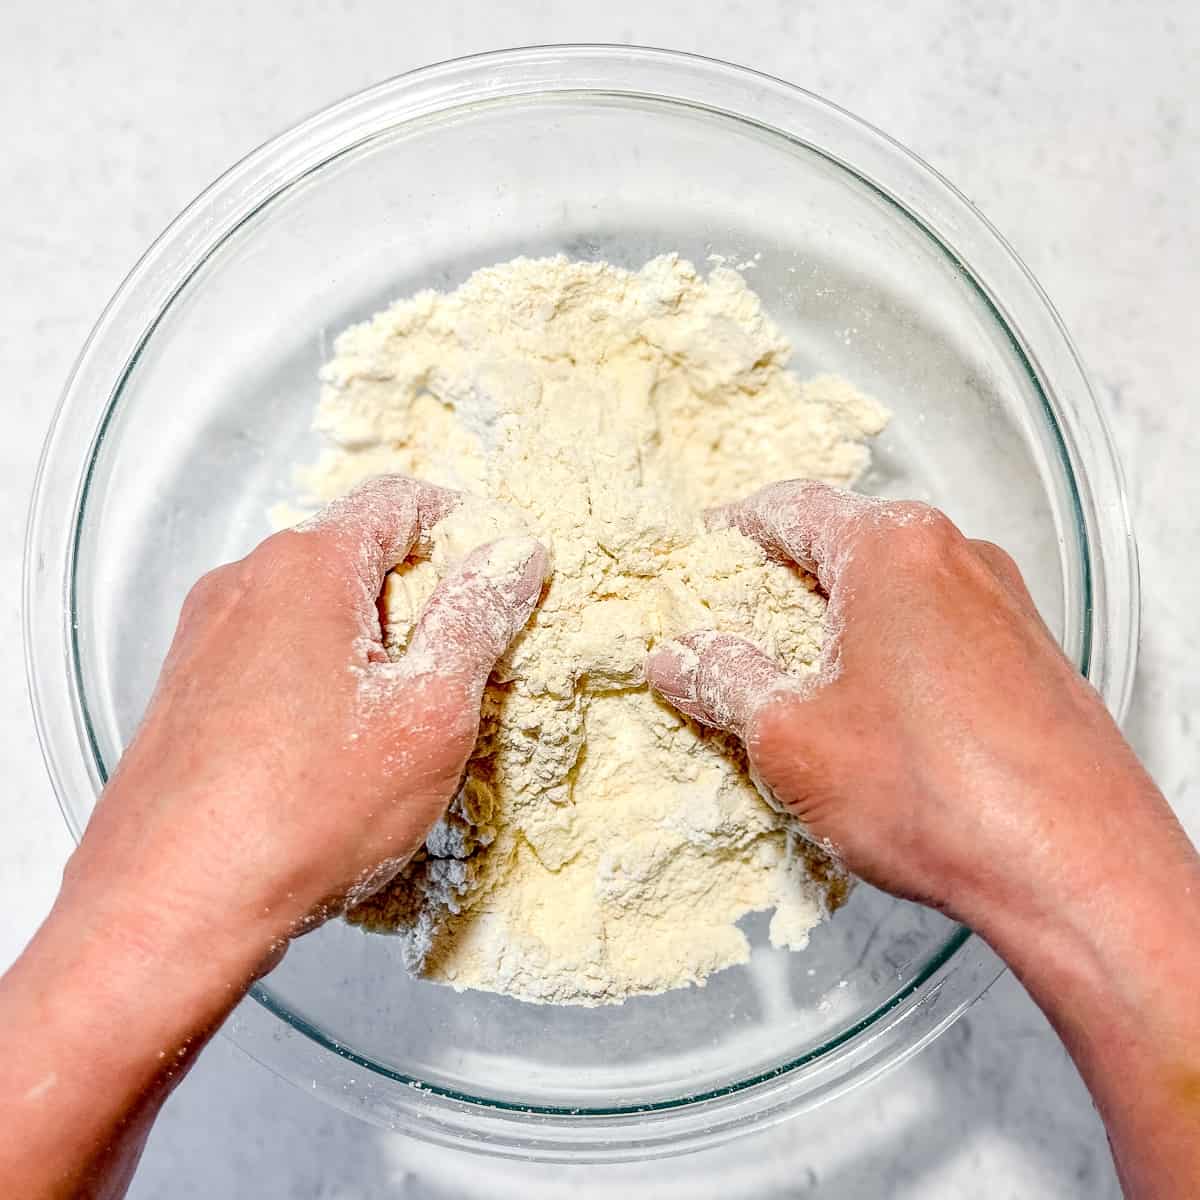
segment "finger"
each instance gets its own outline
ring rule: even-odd
[[[409,673],[426,672],[459,678],[481,692],[496,662],[527,623],[539,599],[549,568],[549,557],[545,547],[531,537],[514,537],[497,540],[472,552],[436,586],[414,631],[404,661]]]
[[[753,719],[762,706],[781,691],[796,688],[797,681],[781,669],[776,662],[748,641],[736,636],[712,631],[697,631],[658,645],[647,658],[646,677],[651,687],[674,707],[700,723],[744,736]]]
[[[740,501],[711,510],[706,516],[710,528],[735,527],[762,546],[773,557],[792,561],[814,575],[828,593],[834,588],[840,564],[851,554],[854,541],[866,518],[888,509],[888,502],[810,480],[793,480],[771,484]]]
[[[328,548],[343,561],[346,569],[358,574],[372,600],[380,594],[385,576],[427,538],[429,531],[459,503],[461,496],[456,492],[401,475],[384,475],[367,480],[292,531],[317,547]]]

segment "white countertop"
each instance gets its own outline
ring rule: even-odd
[[[593,7],[567,0],[445,0],[441,5],[383,2],[52,0],[6,5],[0,19],[0,109],[5,115],[6,186],[0,194],[0,359],[5,371],[0,452],[0,612],[10,632],[0,643],[0,742],[5,780],[0,868],[0,967],[12,960],[50,903],[69,844],[40,761],[24,688],[19,629],[19,568],[25,512],[41,438],[71,361],[103,304],[153,235],[220,170],[283,127],[341,95],[422,63],[505,45],[555,41],[631,41],[713,54],[779,75],[835,100],[916,150],[968,194],[1014,244],[1059,307],[1091,371],[1123,455],[1142,555],[1145,624],[1130,736],[1195,835],[1200,828],[1192,723],[1200,720],[1200,409],[1200,278],[1200,130],[1195,103],[1200,67],[1200,10],[1192,0],[1050,0],[1022,5],[996,0],[915,0],[868,7],[789,0],[609,0]],[[491,1162],[431,1148],[359,1123],[290,1088],[218,1038],[167,1106],[132,1190],[133,1197],[486,1198],[614,1195],[880,1198],[1101,1200],[1118,1195],[1101,1126],[1056,1039],[1018,985],[1007,976],[933,1048],[879,1082],[804,1119],[719,1149],[657,1166],[563,1168]]]

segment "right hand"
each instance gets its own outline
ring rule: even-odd
[[[990,543],[969,540],[942,514],[921,504],[874,501],[811,482],[778,483],[712,515],[715,523],[732,523],[774,555],[814,573],[829,599],[824,652],[815,676],[795,680],[747,641],[706,630],[657,647],[646,664],[648,681],[684,714],[744,737],[754,778],[818,840],[832,846],[852,871],[888,891],[938,907],[977,929],[1012,966],[1065,1040],[1105,1120],[1125,1194],[1138,1200],[1190,1200],[1200,1193],[1200,1016],[1194,999],[1200,979],[1200,857],[1095,693],[1058,650],[1009,555]]]
[[[815,677],[794,679],[748,641],[717,631],[698,631],[657,647],[646,665],[649,682],[670,704],[702,723],[733,731],[745,739],[755,777],[820,842],[830,844],[853,872],[885,890],[935,906],[978,926],[999,906],[1019,904],[1025,912],[1041,897],[1080,892],[1103,883],[1115,822],[1130,819],[1130,790],[1146,797],[1159,820],[1174,821],[1095,692],[1065,658],[1039,616],[1013,559],[994,544],[967,539],[941,512],[918,503],[879,501],[810,482],[784,482],[711,514],[714,524],[733,524],[773,555],[812,571],[829,598],[826,643]],[[1180,854],[1192,853],[1176,825]]]

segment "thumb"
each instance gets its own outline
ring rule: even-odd
[[[675,708],[699,722],[744,737],[755,716],[766,703],[781,692],[795,690],[800,682],[782,670],[774,660],[743,638],[714,631],[697,631],[660,644],[646,659],[646,682]]]
[[[750,778],[768,805],[799,818],[799,832],[828,850],[830,844],[812,828],[813,782],[820,778],[819,753],[814,759],[812,733],[821,727],[823,717],[812,707],[820,702],[812,680],[789,674],[753,644],[735,635],[701,630],[659,645],[648,657],[645,675],[650,686],[681,712],[702,723],[735,734],[746,743]]]
[[[407,651],[399,661],[372,664],[367,671],[367,687],[360,690],[370,731],[399,749],[383,757],[386,768],[404,775],[411,804],[418,804],[413,826],[423,836],[455,793],[478,734],[482,693],[494,665],[529,619],[538,602],[550,563],[546,548],[530,537],[497,540],[472,551],[434,589],[412,634]]]
[[[434,590],[412,635],[404,661],[409,673],[420,671],[457,679],[480,693],[497,661],[528,621],[540,597],[549,568],[549,556],[544,546],[531,537],[513,537],[497,540],[472,551]]]

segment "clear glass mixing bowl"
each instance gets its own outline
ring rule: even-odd
[[[750,263],[749,279],[794,339],[798,372],[841,372],[895,410],[865,488],[937,502],[970,532],[1013,551],[1064,649],[1121,715],[1134,670],[1137,572],[1117,464],[1082,369],[1047,299],[1002,240],[948,184],[892,141],[825,102],[776,80],[712,61],[628,47],[557,47],[507,52],[445,64],[396,79],[326,110],[250,156],[207,190],[148,251],[103,315],[77,364],[47,445],[32,518],[27,563],[26,644],[40,732],[63,812],[76,836],[143,710],[188,584],[211,565],[244,552],[268,531],[266,509],[289,493],[289,464],[312,457],[315,375],[337,331],[403,293],[457,284],[475,268],[520,254],[563,253],[635,266],[663,250]],[[394,942],[334,923],[303,939],[239,1009],[229,1034],[259,1060],[347,1110],[436,1141],[531,1157],[628,1158],[684,1150],[804,1108],[866,1080],[930,1040],[987,987],[1001,968],[979,940],[941,916],[862,887],[801,955],[771,951],[753,919],[754,959],[695,988],[600,1009],[542,1007],[415,982],[401,969]]]

